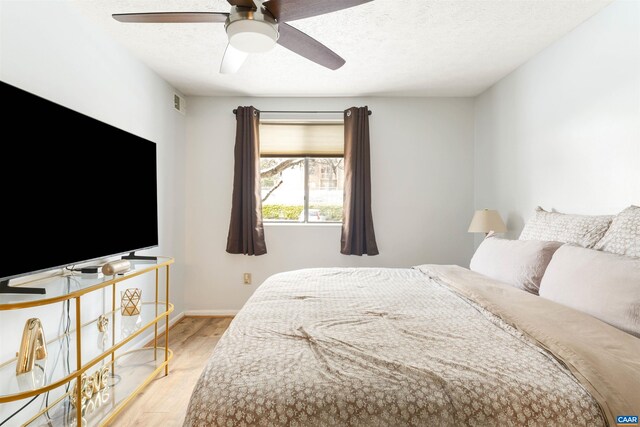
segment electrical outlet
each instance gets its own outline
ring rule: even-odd
[[[243,278],[243,283],[246,285],[250,285],[252,282],[252,277],[251,273],[244,273]]]

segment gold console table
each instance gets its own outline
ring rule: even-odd
[[[132,269],[123,275],[88,278],[76,273],[59,275],[28,283],[29,286],[42,285],[48,292],[44,295],[0,294],[0,311],[26,309],[60,302],[75,305],[75,328],[51,340],[46,334],[52,331],[45,326],[48,354],[44,360],[37,360],[33,370],[24,374],[16,375],[17,357],[0,364],[0,405],[43,394],[62,387],[61,395],[49,402],[47,395],[46,405],[29,419],[21,422],[23,426],[101,426],[109,424],[118,413],[152,380],[164,369],[165,376],[169,374],[169,363],[174,353],[168,348],[169,314],[175,309],[169,302],[169,286],[170,266],[175,259],[159,256],[157,261],[132,264]],[[143,302],[139,316],[123,316],[118,305],[117,285],[133,277],[155,272],[155,300],[150,302]],[[109,319],[106,332],[99,332],[97,318],[82,322],[82,298],[88,294],[111,287],[111,311],[103,314]],[[106,387],[93,395],[83,395],[84,387],[76,387],[77,383],[83,384],[82,379],[106,368],[110,369]],[[153,327],[153,346],[118,352],[125,345]],[[165,319],[165,347],[158,347],[158,323]],[[159,297],[160,271],[164,267],[166,276],[164,302]],[[65,358],[68,365],[64,366],[58,362]]]

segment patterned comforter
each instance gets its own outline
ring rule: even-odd
[[[279,274],[271,277],[259,288],[236,317],[216,347],[194,390],[184,426],[335,426],[452,426],[456,425],[545,426],[549,425],[606,426],[610,416],[567,366],[523,332],[459,291],[447,285],[446,280],[426,268],[418,269],[311,269]]]

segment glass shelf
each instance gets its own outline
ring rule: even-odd
[[[70,376],[76,371],[77,364],[76,347],[76,332],[74,330],[47,343],[48,357],[42,360],[36,360],[36,365],[32,371],[16,376],[16,358],[0,366],[0,401],[9,401],[17,395],[23,395],[30,392],[36,394],[44,388],[51,388],[56,387],[68,381]],[[168,311],[164,302],[147,302],[142,304],[140,316],[122,316],[119,308],[114,312],[105,313],[110,322],[105,333],[99,332],[96,319],[82,326],[81,332],[82,362],[83,367],[95,364],[112,352],[114,348],[122,346],[155,324],[157,320],[173,311],[173,305],[169,304]]]
[[[99,392],[87,401],[83,410],[83,419],[82,426],[101,426],[109,422],[129,400],[133,396],[158,374],[165,365],[164,357],[165,347],[154,350],[154,348],[146,348],[129,351],[118,356],[115,361],[115,365],[112,369],[113,376],[109,381],[114,384]],[[70,427],[77,426],[75,408],[71,405],[69,395],[52,405],[46,412],[44,412],[24,425],[33,427],[38,426]],[[172,353],[169,349],[168,361],[172,358]]]
[[[39,306],[54,303],[76,297],[150,271],[156,270],[160,267],[169,265],[174,262],[173,258],[159,256],[157,261],[131,261],[131,269],[123,275],[110,276],[96,275],[92,276],[66,272],[62,275],[49,277],[22,284],[18,286],[35,287],[44,287],[47,293],[43,295],[0,294],[0,310],[7,310]]]

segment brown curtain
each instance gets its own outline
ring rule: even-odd
[[[353,107],[345,111],[344,116],[345,145],[344,152],[344,171],[345,175],[344,190],[344,216],[342,228],[341,247],[341,253],[347,255],[379,255],[375,237],[371,207],[370,147],[369,134],[369,108],[365,107]]]
[[[259,111],[252,107],[238,107],[236,113],[237,125],[236,129],[234,178],[231,216],[226,251],[233,254],[260,255],[267,253],[265,242],[262,215],[260,173],[259,134]]]

